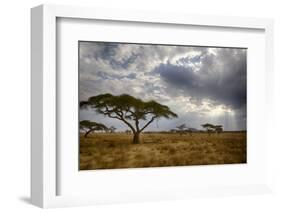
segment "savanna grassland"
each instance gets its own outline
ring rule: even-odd
[[[80,170],[104,169],[127,168],[155,167],[174,166],[200,165],[221,164],[229,164],[246,163],[246,132],[232,132],[214,133],[210,134],[200,133],[185,134],[173,133],[145,133],[141,134],[141,144],[132,144],[132,134],[120,133],[95,133],[85,138],[82,134],[80,137]]]

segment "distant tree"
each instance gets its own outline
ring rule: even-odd
[[[175,129],[170,129],[171,134],[172,133],[176,133],[178,131]]]
[[[180,134],[181,135],[186,132],[187,129],[186,124],[182,124],[176,127],[178,130],[178,131]]]
[[[114,133],[116,129],[114,126],[110,126],[108,129],[110,133]]]
[[[175,113],[170,110],[168,106],[162,105],[153,100],[146,102],[126,94],[116,96],[109,94],[103,94],[91,97],[86,101],[80,102],[80,108],[92,108],[96,110],[96,112],[102,114],[111,118],[119,120],[124,123],[130,128],[134,135],[132,143],[136,144],[140,143],[140,133],[147,127],[156,119],[163,117],[169,119],[177,117]],[[147,121],[141,128],[140,126],[140,121],[142,120]]]
[[[195,128],[188,128],[188,133],[189,131],[190,136],[192,136],[192,133],[195,132],[199,132],[199,130]]]
[[[219,133],[223,132],[223,126],[221,125],[216,125],[214,126],[215,132]]]
[[[209,135],[213,132],[214,132],[214,127],[216,127],[212,124],[207,123],[205,124],[200,125],[205,129],[207,130],[205,131],[207,131]]]
[[[126,135],[127,134],[131,134],[133,132],[130,130],[125,130]]]
[[[190,134],[188,135],[192,136],[193,128],[187,128],[187,130],[186,131]]]
[[[210,136],[210,133],[216,132],[217,133],[221,133],[223,130],[223,126],[221,125],[215,125],[207,123],[200,126],[202,126],[202,127],[206,129],[206,130],[209,134]]]
[[[101,130],[105,131],[109,129],[103,124],[87,120],[82,120],[84,121],[80,121],[80,130],[86,131],[85,132],[84,137],[86,138],[89,134],[95,131]]]

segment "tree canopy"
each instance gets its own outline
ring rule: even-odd
[[[131,129],[135,136],[134,141],[135,143],[139,143],[139,133],[141,132],[150,124],[156,119],[161,117],[169,119],[177,117],[177,114],[171,111],[168,106],[163,105],[153,100],[149,101],[145,101],[126,94],[119,95],[115,96],[107,93],[91,97],[86,101],[80,102],[80,108],[92,108],[96,110],[96,112],[102,114],[111,118],[118,119],[124,123]],[[148,121],[140,128],[140,120]]]
[[[213,124],[208,123],[200,125],[208,131],[209,130],[213,130],[214,126]]]
[[[223,131],[223,126],[221,125],[215,125],[208,123],[200,125],[208,131],[206,132],[215,132],[219,133]]]
[[[223,130],[223,126],[221,125],[215,125],[214,128],[217,133],[221,133]]]
[[[81,130],[84,130],[85,132],[84,138],[85,137],[87,137],[90,133],[95,131],[102,130],[106,131],[109,129],[103,124],[87,120],[82,120],[79,125]]]

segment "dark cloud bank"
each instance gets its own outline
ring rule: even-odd
[[[198,63],[199,61],[202,65],[199,71],[196,72],[191,66],[183,66],[179,64],[161,64],[155,68],[154,73],[159,73],[161,78],[174,90],[181,89],[180,91],[185,94],[198,99],[206,98],[211,100],[215,103],[223,104],[234,109],[238,109],[246,105],[246,52],[244,51],[238,55],[239,50],[222,48],[217,50],[217,55],[203,55],[195,61]]]

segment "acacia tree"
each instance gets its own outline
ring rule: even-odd
[[[221,133],[223,130],[223,126],[221,125],[215,125],[214,128],[217,133]]]
[[[128,129],[126,130],[125,131],[126,134],[131,134],[131,130]]]
[[[111,132],[109,133],[114,133],[116,129],[114,126],[111,126],[107,129]]]
[[[186,124],[182,124],[176,127],[178,130],[178,131],[180,134],[181,136],[187,129]]]
[[[206,129],[206,130],[209,134],[209,136],[211,132],[221,133],[223,130],[223,126],[221,125],[215,125],[207,123],[200,126],[202,126],[202,127]]]
[[[171,134],[172,133],[176,133],[178,131],[175,129],[170,129]]]
[[[85,131],[84,137],[86,138],[90,133],[95,131],[102,130],[106,131],[109,129],[103,124],[87,120],[82,120],[84,121],[80,121],[80,129]]]
[[[191,137],[192,135],[193,130],[194,132],[194,128],[188,128],[187,131],[188,132]]]
[[[207,130],[206,131],[209,133],[210,136],[210,133],[214,131],[214,127],[216,127],[212,124],[207,123],[205,124],[200,125]]]
[[[162,105],[153,100],[146,102],[126,94],[116,96],[109,94],[103,94],[91,97],[86,101],[80,102],[80,108],[92,108],[96,110],[96,112],[104,115],[110,118],[119,120],[124,123],[130,128],[133,133],[134,137],[132,142],[136,144],[140,143],[140,133],[147,127],[156,119],[163,117],[169,119],[177,117],[175,113],[170,110],[168,106]],[[140,120],[146,121],[147,122],[140,127]]]

